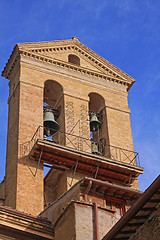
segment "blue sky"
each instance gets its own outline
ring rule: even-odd
[[[79,37],[80,41],[100,55],[136,79],[136,83],[132,87],[129,92],[129,106],[131,110],[131,122],[135,151],[139,152],[141,164],[144,168],[144,174],[139,177],[140,190],[145,190],[158,175],[160,171],[160,73],[160,0],[99,0],[35,0],[0,0],[0,6],[1,10],[0,19],[0,71],[2,71],[16,43],[25,42],[48,41],[60,39],[70,39],[74,36]],[[5,169],[5,162],[7,131],[7,116],[8,108],[7,104],[8,92],[8,81],[0,76],[0,181],[3,180]]]

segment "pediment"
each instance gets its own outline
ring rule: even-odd
[[[57,62],[60,66],[65,64],[72,65],[74,69],[77,65],[68,61],[68,56],[71,54],[77,56],[80,60],[80,65],[76,67],[80,69],[85,73],[97,74],[97,76],[101,76],[103,79],[103,75],[107,77],[108,81],[109,79],[127,83],[129,90],[130,86],[136,81],[134,79],[103,58],[87,47],[75,38],[69,40],[62,40],[46,42],[29,43],[25,43],[17,44],[16,47],[20,53],[26,53],[27,56],[31,56],[44,61],[47,62],[47,58],[50,63],[58,61]],[[14,55],[14,50],[11,56]]]

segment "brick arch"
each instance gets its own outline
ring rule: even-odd
[[[92,92],[88,94],[89,98],[89,109],[90,111],[94,111],[98,113],[99,112],[105,107],[105,99],[100,94],[93,92]]]
[[[101,123],[101,127],[97,134],[97,132],[92,132],[92,136],[93,140],[100,144],[97,145],[102,147],[99,150],[100,154],[101,154],[107,157],[110,157],[109,142],[108,125],[106,109],[105,104],[105,100],[103,96],[95,92],[91,92],[88,96],[89,96],[89,113],[93,112],[97,113],[97,116],[99,116],[99,120]],[[91,113],[90,115],[90,121],[91,119]]]
[[[57,105],[59,100],[63,94],[63,88],[61,84],[54,80],[46,80],[44,83],[44,92],[43,96],[44,98],[44,102],[51,106],[52,108],[56,108],[56,104]]]
[[[43,100],[43,103],[45,103],[49,105],[51,107],[59,112],[59,117],[55,120],[58,122],[60,129],[60,131],[64,131],[64,99],[63,88],[61,84],[54,80],[49,79],[44,82]]]

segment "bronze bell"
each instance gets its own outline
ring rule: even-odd
[[[55,133],[59,130],[59,124],[55,121],[53,112],[52,111],[52,110],[47,109],[44,114],[44,135],[49,136],[53,135]]]
[[[101,154],[98,149],[98,144],[96,142],[92,142],[91,144],[91,148],[92,154],[94,154],[101,155]]]
[[[101,122],[99,121],[97,116],[96,113],[92,113],[90,119],[90,130],[94,132],[94,131],[98,131],[101,127]]]

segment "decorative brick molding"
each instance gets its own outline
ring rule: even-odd
[[[135,80],[112,64],[85,46],[77,40],[69,40],[64,43],[63,41],[58,41],[50,42],[50,44],[46,44],[49,42],[37,43],[33,44],[27,43],[21,44],[17,44],[14,49],[2,74],[4,77],[9,78],[10,75],[19,57],[24,56],[34,59],[38,61],[54,65],[71,71],[78,72],[82,73],[88,76],[118,83],[119,84],[127,86],[127,89],[129,89],[135,81]],[[52,52],[66,52],[70,53],[72,52],[77,53],[83,58],[97,68],[97,71],[92,70],[60,60],[47,56],[47,54]]]

